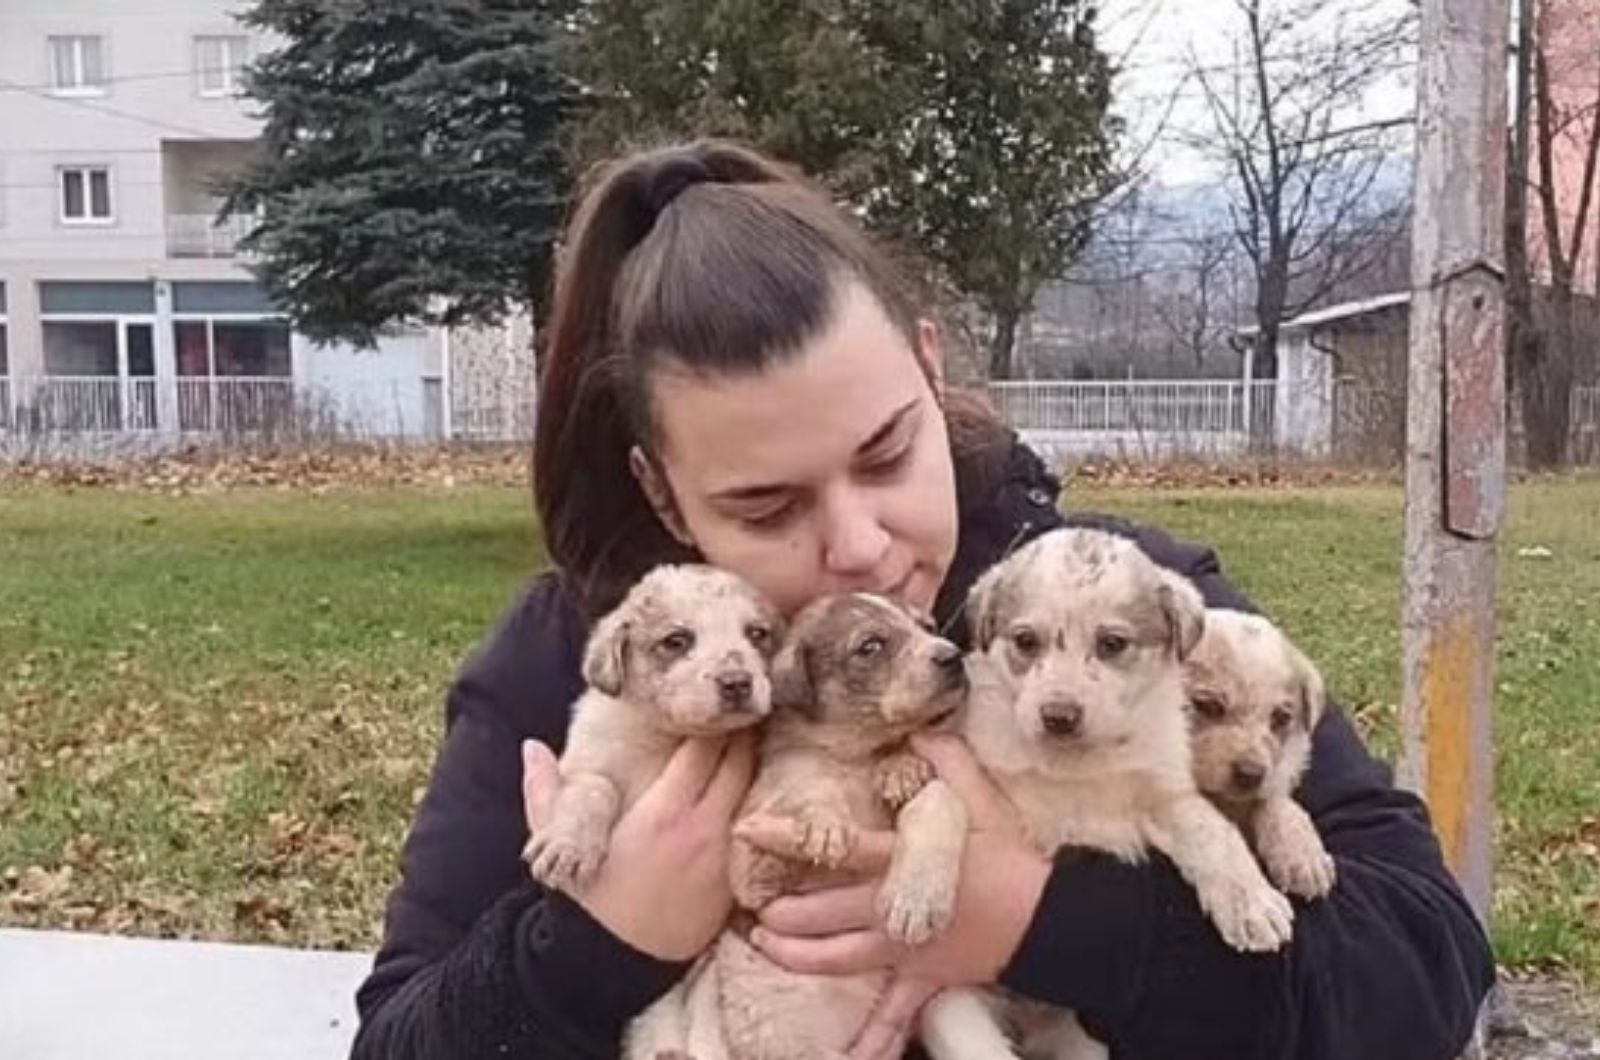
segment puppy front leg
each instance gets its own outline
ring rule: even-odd
[[[1186,792],[1165,800],[1153,814],[1151,840],[1173,863],[1195,889],[1202,907],[1227,943],[1240,951],[1269,952],[1279,949],[1291,939],[1293,912],[1286,898],[1269,884],[1239,831],[1207,799],[1195,792]]]
[[[604,860],[611,834],[620,811],[621,797],[617,787],[606,777],[597,773],[578,773],[566,779],[557,795],[548,824],[531,835],[522,855],[534,878],[549,888],[570,891],[581,888],[591,879]]]
[[[876,902],[887,936],[910,946],[923,943],[945,930],[953,914],[968,825],[967,811],[959,796],[943,780],[932,780],[900,811],[896,824],[896,838],[890,866]]]
[[[889,754],[876,762],[873,769],[874,790],[882,802],[892,810],[897,812],[907,805],[935,775],[932,764],[925,759],[909,751],[902,751]]]
[[[1310,900],[1325,897],[1335,883],[1335,865],[1307,813],[1288,795],[1265,799],[1256,808],[1251,822],[1258,854],[1271,880],[1286,893]]]

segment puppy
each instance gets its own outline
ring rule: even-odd
[[[1185,663],[1185,682],[1192,722],[1191,744],[1197,785],[1249,838],[1270,879],[1284,892],[1306,899],[1325,897],[1335,882],[1335,867],[1307,813],[1291,797],[1310,758],[1311,734],[1326,705],[1322,678],[1310,660],[1271,622],[1258,616],[1230,610],[1209,610],[1202,639]]]
[[[961,849],[968,821],[960,799],[904,748],[907,735],[952,717],[964,703],[968,684],[959,649],[937,636],[904,607],[879,596],[855,594],[825,598],[801,610],[773,666],[774,712],[762,735],[757,773],[740,814],[773,814],[794,820],[811,867],[773,855],[735,838],[730,879],[738,905],[752,912],[840,866],[859,830],[896,828],[899,839],[877,903],[888,935],[910,944],[922,942],[945,926],[954,907],[955,877],[931,871]],[[852,976],[800,975],[776,966],[731,927],[684,984],[631,1028],[627,1057],[693,1056],[699,1060],[826,1060],[843,1057],[887,983],[887,973]]]
[[[759,723],[771,711],[770,661],[778,649],[781,624],[776,610],[752,587],[734,575],[703,565],[665,565],[646,573],[617,608],[598,621],[586,645],[582,672],[589,687],[575,705],[567,745],[559,763],[562,782],[547,825],[532,834],[523,855],[534,877],[548,887],[572,891],[583,888],[601,866],[615,822],[659,775],[683,739],[729,732]]]
[[[1041,536],[980,578],[968,599],[976,652],[967,662],[973,690],[961,728],[975,754],[1013,801],[1029,836],[1046,853],[1065,845],[1094,848],[1137,863],[1152,847],[1166,854],[1195,888],[1202,906],[1230,946],[1251,952],[1277,949],[1291,937],[1292,907],[1266,880],[1237,829],[1197,790],[1191,769],[1182,662],[1200,639],[1206,612],[1194,586],[1157,566],[1127,539],[1097,531],[1069,528]],[[1070,1013],[993,993],[945,990],[924,1009],[920,1027],[923,1043],[936,1060],[983,1060],[1016,1056],[1002,1025],[1011,1031],[1026,1054],[1058,1057],[1105,1056],[1104,1047],[1085,1034]],[[959,857],[942,868],[958,874]]]

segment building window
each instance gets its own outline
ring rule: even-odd
[[[238,94],[242,88],[242,71],[247,58],[247,38],[243,36],[201,36],[195,38],[196,66],[198,93],[204,97],[223,97]]]
[[[289,327],[285,321],[272,319],[238,320],[204,319],[174,321],[174,338],[178,375],[182,377],[204,377],[288,378],[292,371]]]
[[[76,377],[118,376],[117,322],[113,320],[79,321],[48,321],[42,321],[44,364],[46,375]]]
[[[60,221],[69,224],[104,224],[113,222],[113,213],[109,167],[66,167],[58,170],[60,190]]]
[[[69,95],[100,95],[106,93],[108,80],[104,56],[103,39],[99,36],[53,36],[49,38],[52,90],[58,94]]]

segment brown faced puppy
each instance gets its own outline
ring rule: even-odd
[[[1311,734],[1325,707],[1323,680],[1312,662],[1271,622],[1259,616],[1228,610],[1209,610],[1202,640],[1185,663],[1185,680],[1192,722],[1192,745],[1196,783],[1249,837],[1270,878],[1282,891],[1309,899],[1325,896],[1334,884],[1335,868],[1308,815],[1291,797],[1310,758]]]
[[[600,867],[616,820],[654,780],[683,739],[727,732],[756,724],[771,710],[770,658],[778,648],[780,621],[776,611],[744,580],[707,565],[660,566],[643,576],[618,607],[597,623],[587,643],[582,672],[590,687],[578,701],[560,767],[563,780],[547,825],[531,836],[523,855],[534,877],[549,887],[571,890],[585,884]]]
[[[961,728],[975,754],[1014,803],[1030,837],[1046,853],[1065,845],[1100,849],[1128,861],[1141,861],[1152,847],[1168,855],[1196,890],[1201,904],[1228,943],[1240,950],[1277,950],[1290,936],[1293,910],[1268,882],[1238,832],[1197,789],[1191,772],[1182,664],[1201,636],[1205,608],[1191,583],[1157,566],[1131,541],[1103,532],[1069,528],[1039,537],[979,579],[968,601],[976,648],[968,663],[973,688]],[[1085,1035],[1070,1014],[975,991],[945,991],[924,1009],[921,1026],[924,1045],[937,1060],[1014,1057],[1008,1029],[1028,1055],[1103,1056],[1105,1048]]]
[[[762,735],[757,773],[741,814],[759,812],[792,818],[813,868],[769,854],[735,838],[731,874],[736,901],[751,911],[842,861],[859,829],[897,829],[899,841],[878,902],[888,934],[909,943],[922,941],[947,924],[954,902],[954,878],[930,870],[961,850],[967,819],[959,798],[904,750],[906,736],[954,715],[965,701],[967,682],[960,652],[900,605],[876,595],[852,594],[818,600],[798,614],[773,668],[775,710]],[[736,931],[729,929],[680,993],[649,1012],[631,1034],[628,1057],[688,1054],[702,1060],[724,1055],[739,1060],[824,1060],[843,1057],[888,981],[887,973],[853,976],[801,976],[771,962]]]

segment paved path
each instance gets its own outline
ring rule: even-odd
[[[355,1028],[354,991],[371,966],[369,954],[307,951],[213,943],[138,939],[62,932],[0,929],[0,1056],[7,1060],[256,1060],[344,1060]]]

